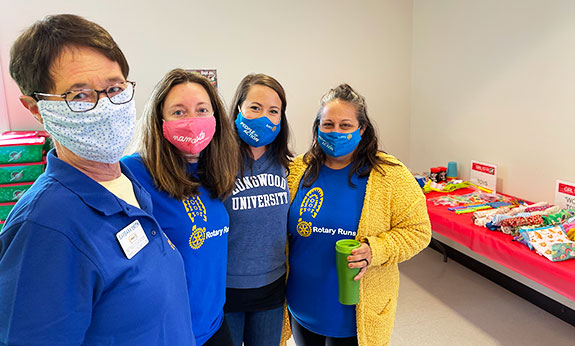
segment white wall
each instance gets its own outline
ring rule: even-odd
[[[0,129],[8,129],[10,128],[9,119],[7,115],[8,114],[7,107],[6,99],[5,95],[3,79],[2,68],[3,66],[0,58]]]
[[[311,126],[321,95],[329,89],[342,82],[347,82],[366,96],[370,113],[377,124],[384,149],[407,162],[409,154],[409,140],[412,7],[412,0],[368,0],[354,1],[328,0],[296,0],[279,2],[262,0],[224,1],[107,1],[88,2],[29,0],[29,1],[0,1],[0,59],[3,72],[11,129],[29,129],[40,127],[18,101],[19,91],[8,72],[9,50],[12,43],[22,30],[47,14],[62,13],[75,13],[99,23],[110,32],[126,55],[131,66],[130,78],[138,82],[136,96],[137,109],[141,111],[154,84],[171,68],[217,68],[220,92],[226,101],[230,102],[237,85],[244,75],[253,72],[262,72],[275,76],[283,85],[288,95],[288,115],[294,137],[294,150],[299,154],[307,149],[311,136]],[[6,129],[0,120],[0,130]]]
[[[153,85],[172,67],[218,68],[221,95],[229,102],[237,84],[246,73],[267,72],[282,82],[288,94],[288,110],[296,152],[302,153],[309,144],[311,125],[321,94],[342,81],[348,82],[366,96],[370,113],[378,126],[384,149],[397,156],[416,171],[457,160],[462,177],[468,178],[470,159],[499,164],[500,191],[533,200],[552,200],[555,179],[575,181],[575,162],[571,145],[575,120],[575,0],[466,0],[306,1],[274,2],[261,0],[231,1],[101,1],[97,3],[52,1],[48,11],[44,1],[32,0],[25,2],[0,1],[0,60],[9,118],[5,116],[0,95],[0,130],[40,128],[18,101],[19,91],[8,74],[9,48],[20,32],[36,20],[50,13],[76,13],[95,21],[107,28],[127,55],[132,69],[130,78],[138,82],[136,102],[141,111]]]
[[[575,0],[415,0],[413,4],[413,28],[412,103],[410,161],[414,169],[421,170],[456,160],[464,178],[468,178],[470,159],[498,164],[500,179],[500,191],[532,200],[552,200],[556,178],[575,182],[575,163],[573,145],[575,122]]]

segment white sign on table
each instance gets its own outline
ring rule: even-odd
[[[494,192],[496,191],[497,175],[497,166],[495,165],[472,160],[471,165],[470,182],[477,185],[488,189]]]
[[[560,180],[556,180],[555,199],[555,204],[560,207],[564,209],[575,209],[575,183],[568,182]]]

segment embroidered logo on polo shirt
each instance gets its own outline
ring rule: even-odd
[[[162,233],[167,240],[167,241],[172,249],[173,250],[177,249],[176,248],[175,246],[164,232],[162,230]]]
[[[312,218],[315,218],[317,214],[321,208],[323,201],[323,191],[320,187],[315,187],[306,193],[304,197],[300,206],[299,215],[301,216],[305,213],[309,213]],[[303,237],[309,237],[312,232],[312,225],[311,221],[306,223],[301,217],[298,219],[298,223],[296,227],[298,233]]]
[[[192,249],[199,249],[203,244],[205,240],[206,233],[206,229],[205,227],[201,228],[194,225],[192,229],[192,234],[189,239],[189,244]]]

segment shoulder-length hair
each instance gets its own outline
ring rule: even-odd
[[[238,169],[237,152],[236,144],[233,139],[232,128],[221,100],[214,86],[204,77],[182,69],[173,69],[164,76],[155,87],[140,119],[140,138],[136,139],[137,150],[140,154],[158,189],[165,191],[174,198],[184,199],[197,194],[200,183],[209,190],[212,198],[218,197],[222,199],[228,196],[234,188],[235,178]],[[205,89],[209,96],[216,120],[216,130],[213,138],[205,149],[200,153],[198,161],[197,179],[187,172],[187,161],[180,151],[163,136],[163,109],[165,100],[172,87],[184,83],[197,83]]]
[[[326,159],[326,155],[321,148],[318,142],[318,130],[321,118],[325,105],[330,102],[337,100],[349,103],[355,107],[357,119],[360,127],[363,131],[360,142],[354,151],[352,157],[352,165],[349,174],[348,181],[350,186],[356,186],[350,181],[354,173],[361,177],[367,177],[374,168],[383,175],[386,175],[382,165],[397,165],[397,164],[384,159],[378,155],[378,138],[373,124],[368,116],[365,98],[355,91],[352,87],[347,84],[341,84],[330,90],[321,98],[320,105],[313,124],[313,139],[311,147],[304,155],[303,160],[308,166],[303,176],[303,186],[310,187],[318,177],[320,170]]]
[[[249,158],[253,159],[252,153],[248,144],[241,140],[237,132],[235,121],[238,114],[238,109],[245,100],[251,87],[255,85],[260,85],[268,87],[274,90],[281,100],[281,122],[280,131],[275,139],[269,146],[269,148],[277,161],[288,170],[288,166],[294,155],[289,148],[289,142],[290,132],[286,112],[287,103],[285,91],[279,82],[273,77],[263,74],[249,74],[242,79],[237,89],[230,108],[230,117],[233,123],[235,138],[240,150],[240,159],[245,159]],[[243,176],[243,163],[240,168]]]

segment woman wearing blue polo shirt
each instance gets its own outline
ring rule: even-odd
[[[326,93],[321,101],[320,107],[313,124],[313,143],[307,153],[294,159],[290,167],[288,183],[292,199],[288,220],[289,242],[289,272],[286,293],[286,299],[291,318],[291,329],[297,346],[388,345],[393,327],[399,282],[398,263],[407,260],[426,247],[430,240],[431,232],[425,198],[409,170],[394,157],[378,150],[378,142],[374,127],[367,114],[365,99],[347,84],[342,84]],[[359,303],[355,305],[344,305],[339,302],[335,254],[335,242],[346,237],[358,240],[363,243],[347,258],[349,268],[362,268],[354,279],[359,281]],[[284,340],[288,337],[289,323],[285,322]]]
[[[234,122],[243,165],[240,169],[232,195],[225,202],[230,218],[226,306],[224,308],[235,345],[256,346],[273,346],[280,344],[285,297],[285,286],[286,260],[285,251],[289,194],[286,178],[287,167],[293,156],[288,147],[289,131],[286,115],[286,98],[284,89],[276,79],[264,74],[250,74],[243,79],[237,89],[230,112]]]
[[[223,312],[225,297],[227,257],[227,241],[229,229],[229,218],[222,199],[232,192],[238,166],[237,153],[231,125],[215,88],[206,78],[180,69],[173,69],[156,86],[141,118],[140,138],[135,141],[139,146],[138,153],[121,159],[151,195],[153,204],[153,214],[184,259],[192,319],[192,326],[197,345],[222,346],[232,345],[231,336]]]

